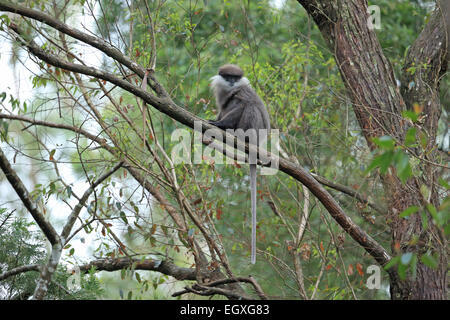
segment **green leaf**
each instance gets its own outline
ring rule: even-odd
[[[405,280],[406,278],[406,273],[408,266],[401,263],[399,264],[398,265],[397,271],[399,276],[401,280]]]
[[[421,216],[422,224],[424,230],[427,230],[428,226],[428,218],[425,212],[422,212]]]
[[[437,268],[438,264],[438,262],[436,258],[428,254],[427,254],[420,256],[420,261],[421,259],[422,263],[429,267],[434,269]]]
[[[426,206],[427,209],[429,213],[430,213],[433,218],[433,219],[438,220],[438,216],[436,208],[431,204],[429,202]]]
[[[139,274],[140,273],[135,273],[136,281],[137,279],[138,283],[141,283],[141,278]]]
[[[404,183],[406,182],[408,178],[410,178],[412,174],[412,170],[410,165],[409,162],[409,156],[403,152],[399,151],[395,153],[394,160],[397,171],[397,174],[400,180]]]
[[[401,257],[397,256],[392,258],[391,259],[384,267],[384,270],[387,270],[398,264],[400,260],[400,258]]]
[[[5,140],[8,134],[9,124],[10,123],[1,119],[0,120],[1,127],[3,127],[3,130],[0,130],[1,135]]]
[[[422,131],[420,131],[419,134],[420,141],[422,148],[426,149],[425,148],[427,147],[428,139],[427,134],[426,134]]]
[[[382,174],[386,173],[386,172],[390,165],[392,161],[394,154],[392,151],[387,151],[389,152],[386,152],[381,155],[374,158],[371,163],[368,167],[365,172],[367,173],[375,168],[379,167]]]
[[[69,198],[71,197],[72,192],[72,188],[69,184],[66,188],[66,191]]]
[[[412,270],[412,275],[413,279],[415,279],[417,275],[417,263],[418,259],[417,258],[417,254],[413,254],[410,264],[411,272]]]
[[[446,236],[450,235],[450,224],[447,224],[444,229],[444,232]]]
[[[394,152],[390,151],[385,153],[381,156],[381,160],[380,169],[381,174],[385,174],[387,171],[387,170],[391,164],[394,156]]]
[[[393,138],[389,136],[381,136],[383,137],[373,139],[373,142],[381,148],[388,150],[392,150],[395,146],[395,142]]]
[[[409,119],[413,122],[416,122],[418,119],[418,113],[417,115],[414,111],[408,110],[407,111],[403,111],[402,114],[403,117]]]
[[[416,145],[416,132],[418,130],[414,127],[410,127],[412,128],[409,128],[406,134],[405,139],[405,144],[407,147],[411,147]]]
[[[438,179],[440,185],[448,190],[450,190],[450,184],[441,177],[440,179],[439,177],[439,181]]]
[[[128,222],[125,212],[121,211],[120,212],[120,216],[123,221],[127,224],[128,224]]]
[[[408,217],[409,216],[414,213],[416,213],[419,209],[419,207],[415,206],[411,206],[409,207],[403,211],[401,212],[399,216],[402,218]]]
[[[428,188],[425,184],[422,184],[420,187],[420,191],[422,195],[425,199],[429,199],[430,194],[430,190]]]

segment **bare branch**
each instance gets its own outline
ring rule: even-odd
[[[117,164],[111,169],[102,175],[95,181],[92,184],[85,192],[77,204],[72,211],[69,217],[67,222],[62,231],[61,234],[62,239],[67,239],[69,236],[73,226],[81,210],[84,206],[89,197],[98,185],[100,184],[109,177],[115,172],[122,166],[124,162],[122,161]]]
[[[180,291],[173,294],[172,293],[172,297],[176,297],[188,293],[192,293],[203,296],[212,296],[217,294],[225,296],[230,299],[245,300],[253,300],[252,298],[246,295],[240,293],[236,293],[230,290],[219,288],[206,286],[204,285],[196,284],[191,287],[185,287],[185,290]]]
[[[87,264],[80,266],[80,272],[88,272],[93,267],[99,271],[115,271],[130,268],[137,270],[156,271],[173,277],[178,280],[196,280],[196,269],[192,268],[186,268],[177,266],[173,263],[167,260],[145,259],[117,258],[119,259],[100,259],[92,261]]]
[[[34,264],[30,265],[28,265],[17,267],[13,269],[6,271],[1,274],[0,275],[0,281],[4,280],[12,276],[14,276],[25,272],[32,271],[40,271],[40,265]]]
[[[239,277],[223,279],[206,283],[202,283],[201,285],[209,288],[218,286],[226,284],[236,283],[238,282],[247,283],[251,284],[254,288],[259,297],[263,300],[267,300],[268,299],[266,295],[263,291],[262,289],[256,281],[252,276],[247,277]]]
[[[369,206],[376,211],[381,214],[386,214],[386,209],[370,200],[366,196],[347,186],[328,180],[323,177],[313,173],[311,174],[317,181],[326,186],[341,192],[349,196],[354,198],[363,204]]]

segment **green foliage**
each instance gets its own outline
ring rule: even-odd
[[[0,208],[0,249],[0,273],[22,266],[35,264],[42,265],[46,264],[48,253],[46,250],[48,247],[41,235],[37,230],[35,223],[28,222],[22,218],[15,218],[4,208]],[[102,289],[98,280],[94,274],[90,273],[81,277],[80,286],[72,292],[66,288],[67,281],[71,274],[69,273],[64,265],[60,265],[54,275],[47,295],[47,299],[61,299],[65,300],[70,299],[95,299],[102,294]],[[26,299],[33,294],[39,273],[35,271],[28,271],[8,278],[0,282],[0,299]]]
[[[404,150],[404,148],[396,146],[396,142],[391,136],[385,136],[378,138],[374,138],[373,141],[378,147],[381,152],[381,154],[375,157],[365,171],[369,172],[379,167],[381,174],[386,174],[390,166],[394,166],[396,170],[395,173],[402,182],[404,183],[413,175],[409,155]],[[413,136],[411,132],[415,133],[415,129],[407,132],[407,143],[410,145],[415,143],[415,134]]]

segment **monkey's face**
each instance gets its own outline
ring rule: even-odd
[[[241,76],[227,75],[223,75],[222,78],[229,83],[230,86],[232,86],[236,83],[240,81],[242,77]]]
[[[249,85],[249,80],[245,77],[238,76],[232,75],[216,75],[211,78],[211,86],[213,90],[217,93],[223,91],[228,91],[235,87],[242,85]]]

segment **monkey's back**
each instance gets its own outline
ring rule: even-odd
[[[254,90],[254,89],[247,85],[237,88],[236,87],[236,91],[232,93],[232,97],[229,103],[230,110],[237,106],[241,106],[243,110],[239,121],[237,124],[236,129],[243,129],[244,131],[250,129],[265,129],[270,130],[270,126],[269,115],[267,110],[263,102]]]

